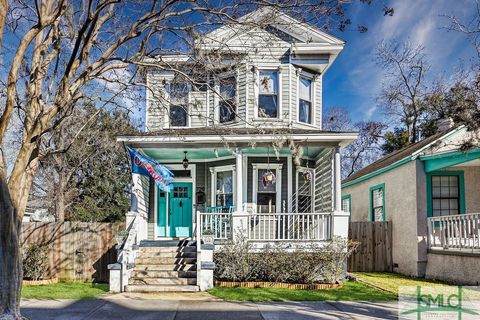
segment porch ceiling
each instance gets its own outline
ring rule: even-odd
[[[141,150],[150,157],[157,160],[170,161],[181,161],[185,156],[184,151],[187,151],[187,157],[189,161],[203,161],[207,160],[212,161],[233,155],[233,151],[225,148],[202,148],[187,148],[183,149],[177,148],[142,148]],[[241,149],[242,154],[254,156],[257,155],[266,155],[268,154],[274,158],[275,154],[272,148],[257,148],[253,149]],[[307,157],[313,159],[324,149],[320,147],[309,147],[303,149],[303,157]],[[291,152],[289,148],[282,148],[279,155],[284,156],[291,155]]]

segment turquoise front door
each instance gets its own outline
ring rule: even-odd
[[[192,183],[186,182],[173,183],[173,188],[169,195],[169,211],[168,215],[169,235],[171,237],[190,237],[192,233]]]

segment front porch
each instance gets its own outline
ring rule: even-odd
[[[296,163],[289,148],[280,148],[276,153],[270,148],[259,147],[254,149],[247,148],[230,151],[222,148],[212,149],[199,146],[194,148],[171,149],[167,148],[141,149],[145,154],[170,168],[174,175],[173,190],[169,193],[159,190],[153,182],[142,176],[134,177],[134,188],[137,198],[132,211],[145,212],[147,219],[147,240],[158,240],[175,238],[184,239],[200,239],[205,233],[213,236],[215,244],[222,244],[239,236],[246,237],[249,241],[263,243],[282,241],[302,242],[327,241],[333,236],[333,214],[336,210],[339,215],[342,209],[336,208],[335,199],[341,192],[335,188],[340,184],[335,176],[336,157],[339,161],[339,149],[332,147],[306,147],[304,153]],[[348,228],[337,235],[347,236]],[[182,163],[185,158],[189,161],[186,169]],[[270,181],[264,181],[269,173],[273,174]]]
[[[214,134],[199,136],[188,135],[184,136],[127,137],[118,139],[173,171],[174,179],[171,192],[163,192],[147,176],[132,174],[132,207],[126,218],[128,235],[120,251],[119,267],[121,278],[118,290],[141,290],[131,284],[153,281],[151,268],[143,265],[165,261],[171,262],[174,272],[188,268],[189,277],[194,274],[198,288],[203,291],[213,286],[213,251],[216,245],[225,245],[241,237],[252,243],[256,248],[275,243],[299,244],[326,243],[336,236],[347,238],[349,214],[341,211],[340,168],[340,148],[351,142],[357,135],[349,133],[326,133],[310,130],[307,134],[293,134],[280,138],[280,143],[273,143],[278,136],[263,134],[248,134],[221,136]],[[193,279],[179,280],[175,278],[172,283],[191,283]],[[163,273],[155,272],[155,277]],[[164,280],[154,280],[163,284]]]

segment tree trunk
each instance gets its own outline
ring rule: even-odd
[[[20,310],[20,296],[22,280],[22,260],[20,246],[20,241],[21,223],[17,210],[14,206],[9,191],[7,184],[3,177],[0,177],[0,320],[21,319]]]
[[[65,173],[62,169],[59,173],[59,178],[57,187],[55,191],[56,192],[55,199],[55,212],[56,220],[59,222],[63,222],[65,218],[65,179],[66,181]]]
[[[0,0],[0,54],[2,50],[3,31],[4,33],[5,22],[8,11],[8,1],[6,0]]]

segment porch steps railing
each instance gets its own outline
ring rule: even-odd
[[[435,217],[428,218],[428,244],[429,248],[452,249],[465,249],[480,250],[480,213],[473,213],[471,214],[465,214],[445,216]]]

